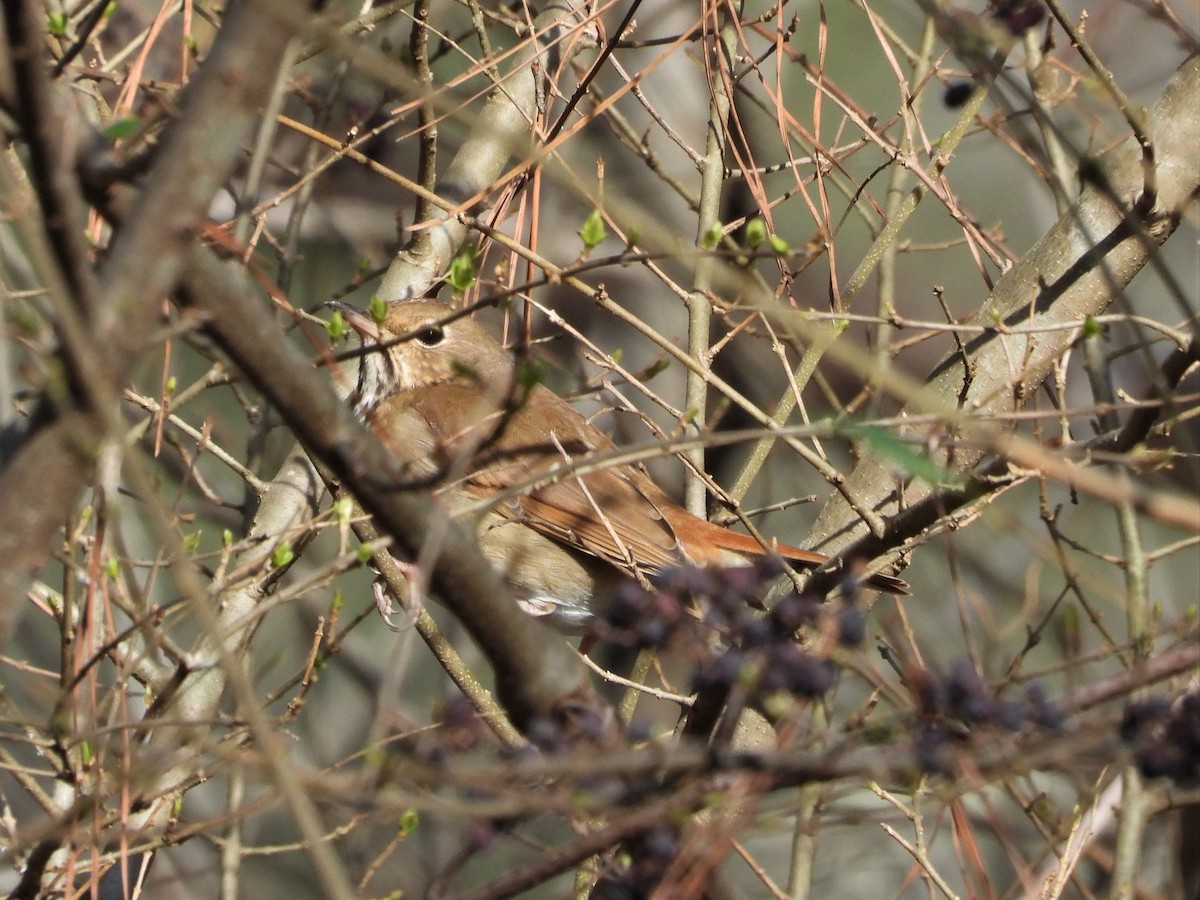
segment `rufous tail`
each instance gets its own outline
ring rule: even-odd
[[[828,561],[829,557],[816,552],[781,544],[776,544],[766,551],[753,536],[733,531],[714,525],[713,543],[724,549],[749,556],[761,556],[769,552],[774,552],[786,560],[806,569],[814,569]],[[897,595],[906,596],[911,594],[909,587],[904,580],[890,575],[880,573],[872,575],[866,579],[866,584],[878,590]]]

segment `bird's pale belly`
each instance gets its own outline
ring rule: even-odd
[[[626,577],[617,569],[591,556],[568,548],[518,521],[490,514],[482,520],[477,531],[482,552],[510,585],[519,604],[528,614],[547,618],[556,628],[571,632],[582,632],[596,613],[602,612],[608,600]]]

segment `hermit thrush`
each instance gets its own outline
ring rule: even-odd
[[[454,514],[476,516],[480,548],[507,580],[523,608],[534,615],[549,615],[554,625],[573,630],[583,627],[625,579],[684,565],[736,567],[772,553],[801,568],[814,568],[828,559],[819,553],[782,545],[764,546],[754,538],[695,517],[668,496],[636,465],[578,467],[581,460],[616,449],[612,441],[558,396],[540,384],[522,387],[509,354],[477,323],[436,302],[393,303],[382,322],[349,306],[334,302],[363,341],[356,387],[349,398],[357,413],[411,472],[415,483],[442,484],[442,495]],[[867,579],[871,587],[906,595],[906,583],[880,573]]]

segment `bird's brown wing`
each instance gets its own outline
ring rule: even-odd
[[[520,519],[544,534],[623,568],[653,573],[681,563],[684,559],[677,539],[669,525],[639,486],[618,469],[580,476],[570,475],[535,490],[516,502]]]
[[[505,518],[516,520],[561,543],[624,568],[652,574],[679,564],[720,565],[773,552],[804,568],[814,568],[828,559],[821,554],[781,544],[765,550],[755,539],[694,517],[667,495],[638,467],[627,464],[555,476],[554,470],[615,449],[613,442],[559,397],[541,386],[534,387],[524,401],[512,406],[504,400],[482,400],[478,387],[444,383],[412,394],[406,412],[424,420],[437,445],[437,456],[446,476],[482,502],[496,500],[490,509]],[[897,594],[908,594],[906,583],[892,576],[876,575],[867,580],[875,588]],[[690,535],[686,554],[681,545],[680,534]]]
[[[593,453],[615,449],[611,440],[550,391],[537,385],[515,406],[500,401],[500,409],[481,406],[478,388],[448,384],[421,391],[411,399],[413,409],[427,419],[437,435],[441,460],[452,479],[457,467],[463,489],[483,501],[545,476],[550,480],[499,498],[493,508],[497,514],[520,522],[566,545],[628,569],[653,572],[684,562],[676,535],[659,506],[672,502],[639,468],[625,465],[554,477],[552,470],[584,460]]]

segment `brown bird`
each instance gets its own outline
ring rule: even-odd
[[[564,474],[555,472],[616,449],[612,441],[558,396],[540,384],[522,387],[509,354],[477,323],[436,302],[393,303],[382,322],[348,305],[331,301],[363,340],[357,384],[349,399],[358,414],[412,473],[415,484],[447,484],[442,495],[454,514],[475,515],[481,549],[507,580],[524,609],[570,631],[584,627],[619,585],[634,574],[651,575],[682,565],[737,566],[772,553],[801,568],[812,569],[828,560],[823,554],[783,545],[764,546],[754,538],[696,517],[668,496],[641,468],[631,464],[584,466]],[[884,592],[908,594],[905,581],[879,573],[866,582]]]

